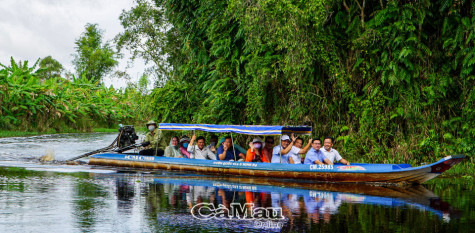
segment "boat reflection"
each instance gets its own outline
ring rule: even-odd
[[[271,229],[284,227],[293,230],[313,224],[326,224],[331,222],[333,216],[341,214],[345,215],[355,215],[355,210],[362,211],[366,205],[375,206],[402,211],[420,211],[432,213],[445,221],[450,221],[457,213],[434,193],[420,185],[407,187],[388,187],[359,184],[313,183],[297,183],[286,180],[282,181],[266,178],[241,178],[178,175],[166,176],[143,176],[143,182],[147,184],[147,199],[148,209],[155,212],[154,216],[159,223],[182,228],[186,225],[201,226],[208,229],[227,228],[235,229],[242,228],[263,228],[250,219],[229,218],[197,219],[192,213],[196,205],[210,203],[216,208],[221,207],[231,210],[234,204],[239,204],[250,217],[252,208],[278,208],[284,219],[274,219],[265,223],[274,225]],[[118,197],[119,201],[130,198],[131,192],[119,191],[118,195],[127,194],[127,197]],[[119,182],[129,182],[123,178],[118,178],[118,187],[127,187]],[[340,208],[344,208],[340,214]]]

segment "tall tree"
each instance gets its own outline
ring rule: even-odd
[[[124,29],[124,31],[118,34],[114,40],[117,45],[118,52],[125,49],[132,54],[131,61],[140,58],[144,59],[146,63],[153,63],[153,67],[147,71],[158,77],[159,84],[171,70],[168,59],[171,57],[166,55],[175,51],[175,49],[166,49],[170,46],[166,44],[167,40],[167,28],[171,28],[170,27],[165,20],[162,9],[158,7],[150,0],[135,0],[136,5],[126,12],[124,9],[119,18],[120,22]]]
[[[383,1],[372,0],[340,1],[318,0],[299,1],[283,0],[230,0],[224,1],[202,0],[154,0],[170,25],[164,28],[168,37],[163,49],[176,51],[167,54],[174,73],[164,86],[153,91],[153,96],[156,118],[164,121],[179,122],[250,124],[310,124],[315,127],[317,135],[334,135],[344,153],[369,161],[398,162],[419,162],[453,153],[473,153],[475,136],[475,15],[475,4],[473,0],[448,1],[444,0],[400,1],[395,0]]]
[[[92,24],[88,23],[85,27],[85,31],[75,43],[76,54],[73,54],[74,58],[73,63],[79,76],[84,76],[88,79],[93,81],[100,82],[104,76],[111,72],[118,63],[119,53],[113,50],[109,42],[102,43],[103,31],[99,29],[97,24]]]
[[[37,72],[38,76],[44,80],[45,79],[56,77],[60,77],[62,72],[64,71],[62,64],[50,56],[48,56],[42,59],[41,59],[39,64],[40,68]]]

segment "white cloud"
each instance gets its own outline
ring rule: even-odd
[[[104,41],[113,39],[116,34],[123,30],[118,18],[122,10],[128,10],[133,6],[134,2],[130,0],[37,0],[3,0],[0,6],[0,63],[9,65],[11,56],[17,61],[23,61],[28,60],[32,65],[37,59],[50,56],[59,61],[68,70],[73,71],[72,61],[74,52],[75,41],[84,31],[84,26],[88,23],[97,23],[100,29],[104,30]],[[126,71],[135,78],[138,73],[142,73],[145,66],[142,61],[136,61],[135,66]],[[125,80],[114,80],[115,87],[125,86]],[[119,69],[124,70],[128,61],[124,59],[120,62]],[[113,81],[108,78],[105,82],[110,85]]]

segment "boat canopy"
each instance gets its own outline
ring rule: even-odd
[[[311,135],[312,127],[310,126],[281,126],[259,125],[224,125],[202,124],[189,124],[167,123],[159,123],[159,130],[198,130],[217,133],[235,133],[253,135],[279,135],[292,133],[296,134]]]

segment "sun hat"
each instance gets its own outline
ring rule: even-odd
[[[147,122],[146,126],[153,125],[157,126],[157,125],[153,120],[149,120],[151,121]]]
[[[262,143],[262,141],[258,138],[254,138],[252,142],[253,143]]]
[[[281,141],[285,141],[286,140],[291,141],[289,136],[287,135],[282,135],[281,137]]]
[[[181,143],[187,141],[185,142],[190,142],[190,141],[189,137],[185,136],[184,136],[178,141]]]

